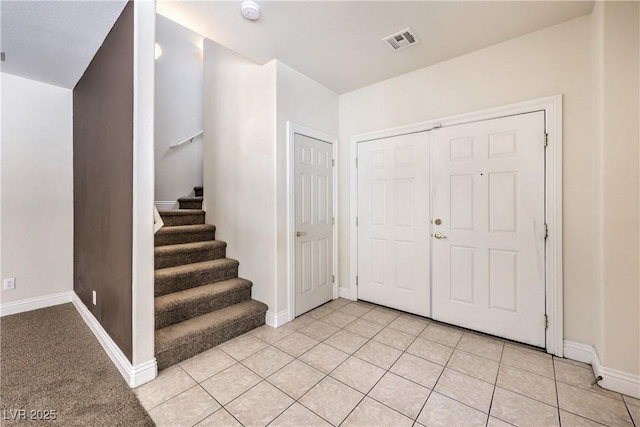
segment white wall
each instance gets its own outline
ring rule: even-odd
[[[204,41],[204,173],[205,199],[207,207],[206,222],[217,226],[216,238],[227,242],[227,256],[240,262],[239,275],[253,282],[253,298],[266,303],[272,311],[275,304],[275,199],[275,99],[276,65],[274,61],[263,66],[258,65],[231,51],[209,40]]]
[[[170,146],[195,134],[203,129],[203,67],[202,36],[162,16],[157,15],[156,28],[156,40],[162,49],[162,55],[156,60],[155,75],[155,201],[174,201],[193,192],[193,187],[202,185],[203,137],[198,137],[192,142],[171,150]]]
[[[338,124],[338,107],[339,99],[337,94],[280,61],[277,61],[276,106],[276,209],[277,261],[275,281],[276,285],[276,306],[272,309],[276,314],[292,308],[288,307],[287,285],[293,286],[289,282],[289,278],[287,247],[289,236],[287,230],[287,199],[288,195],[287,174],[288,167],[287,160],[287,121],[337,137],[339,129]]]
[[[207,222],[217,225],[216,237],[227,242],[227,255],[240,261],[240,275],[254,283],[253,297],[269,305],[269,318],[288,310],[288,289],[287,214],[287,125],[288,121],[329,134],[338,135],[338,95],[279,61],[274,60],[264,65],[257,64],[209,40],[205,40],[204,81],[205,92],[204,107],[204,179]]]
[[[640,376],[640,278],[637,267],[640,256],[640,229],[638,225],[640,196],[638,158],[640,146],[640,67],[639,62],[640,40],[640,8],[638,2],[598,2],[593,11],[594,31],[594,86],[596,95],[595,144],[598,153],[596,167],[598,206],[597,240],[600,251],[595,261],[598,268],[597,280],[600,286],[598,311],[600,323],[595,344],[602,365]],[[602,385],[607,387],[608,375],[602,375],[606,378]]]
[[[558,94],[564,94],[564,165],[564,303],[565,339],[583,343],[593,343],[596,319],[592,316],[597,304],[597,283],[594,273],[596,206],[593,177],[594,153],[593,143],[591,69],[591,17],[587,16],[481,50],[340,96],[340,155],[339,186],[340,214],[339,218],[341,255],[340,264],[340,284],[348,287],[350,282],[349,257],[353,250],[349,250],[349,170],[346,160],[349,156],[348,138],[355,134],[428,120]]]
[[[16,290],[0,292],[4,304],[73,290],[73,233],[72,94],[71,90],[2,73],[1,188],[2,227],[1,232],[1,278],[16,277]]]

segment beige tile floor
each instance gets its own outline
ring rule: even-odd
[[[589,385],[594,378],[590,366],[565,359],[556,358],[536,350],[370,304],[339,299],[322,306],[277,329],[264,326],[161,372],[156,380],[136,389],[136,394],[158,426],[477,426],[589,426],[593,425],[640,426],[640,400]]]

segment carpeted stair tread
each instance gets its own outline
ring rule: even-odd
[[[181,209],[202,209],[203,201],[203,197],[201,196],[199,197],[185,197],[178,199],[179,207]]]
[[[155,327],[158,329],[221,309],[250,299],[252,285],[250,281],[240,278],[235,278],[192,288],[160,296],[155,298]]]
[[[226,257],[226,242],[215,240],[179,244],[159,246],[155,247],[155,268],[158,269],[199,262],[217,259]]]
[[[205,212],[200,209],[178,209],[176,210],[168,210],[159,212],[165,226],[175,226],[188,225],[205,224]]]
[[[159,211],[160,216],[163,217],[167,216],[184,215],[189,215],[199,213],[204,213],[204,211],[199,209],[174,209],[170,210],[165,210]]]
[[[201,241],[214,240],[215,236],[216,226],[209,224],[199,224],[195,225],[190,225],[170,226],[162,227],[155,235],[155,246],[171,245]]]
[[[203,187],[201,186],[198,186],[194,187],[194,192],[196,197],[202,197],[203,195]]]
[[[164,268],[155,270],[155,296],[159,296],[210,283],[236,278],[238,274],[238,261],[227,258],[219,259]]]
[[[253,300],[249,300],[160,329],[155,332],[155,345],[158,368],[163,369],[202,352],[230,339],[240,335],[263,324],[267,307],[264,303]]]

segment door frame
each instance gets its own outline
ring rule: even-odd
[[[332,145],[333,167],[333,183],[332,187],[333,197],[333,207],[332,214],[334,219],[333,230],[333,247],[332,274],[334,279],[333,284],[333,299],[338,297],[337,273],[338,269],[338,221],[336,221],[338,211],[337,182],[338,161],[337,156],[337,137],[292,122],[287,120],[287,238],[287,249],[288,271],[287,285],[288,301],[288,322],[295,318],[295,236],[295,165],[295,135],[298,134],[324,142]]]
[[[426,121],[413,124],[350,136],[349,158],[350,188],[350,233],[349,298],[357,301],[357,288],[356,284],[358,244],[356,220],[357,214],[357,194],[358,189],[356,160],[358,143],[417,132],[432,131],[444,126],[450,126],[539,111],[545,111],[545,131],[548,136],[548,145],[545,151],[545,220],[548,227],[548,235],[545,246],[545,305],[548,322],[546,333],[546,352],[563,358],[563,298],[562,195],[562,147],[563,143],[562,124],[562,94],[548,97]]]

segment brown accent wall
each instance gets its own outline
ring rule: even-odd
[[[132,208],[133,186],[133,38],[134,32],[133,3],[129,2],[73,91],[74,236],[74,289],[76,293],[130,360],[132,360]],[[97,291],[97,305],[92,305],[92,293]]]

